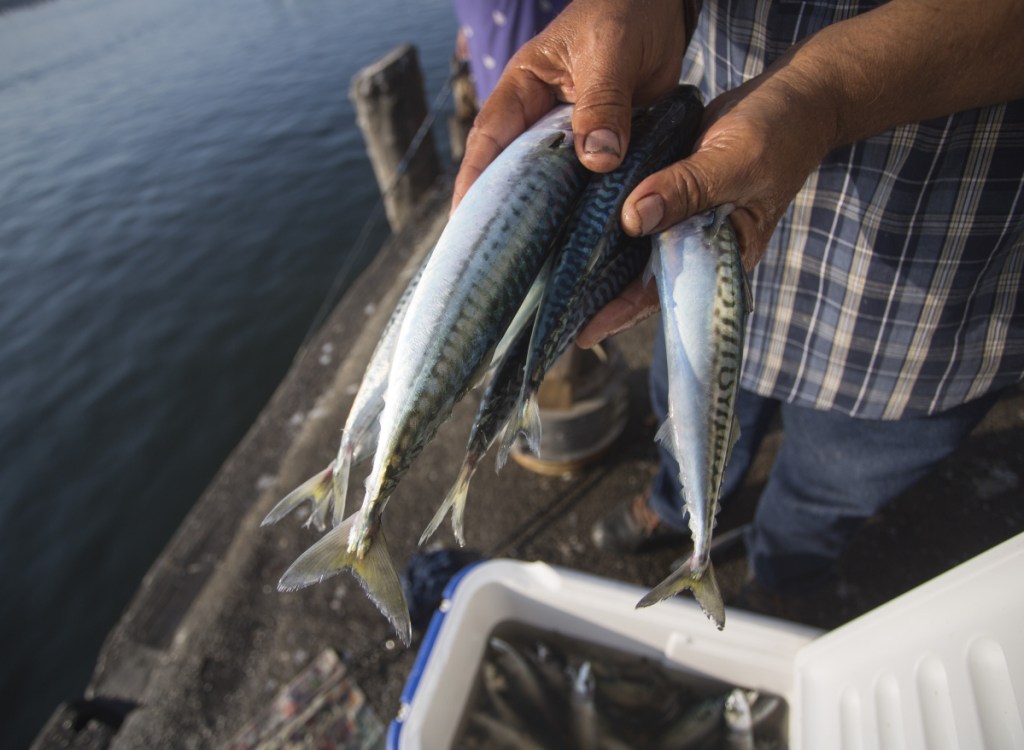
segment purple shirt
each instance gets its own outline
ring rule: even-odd
[[[507,62],[518,49],[540,31],[568,4],[568,0],[454,0],[455,14],[468,43],[470,55],[470,68],[474,81],[478,100],[481,104],[494,88]]]

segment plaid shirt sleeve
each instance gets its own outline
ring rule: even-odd
[[[755,305],[748,326],[742,383],[751,391],[801,405],[875,419],[895,419],[937,413],[1022,380],[1024,366],[1024,100],[897,128],[833,152],[809,179],[784,216],[751,280]],[[756,75],[794,43],[826,25],[871,9],[878,3],[835,0],[825,2],[705,1],[684,69],[684,78],[700,87],[707,101]]]

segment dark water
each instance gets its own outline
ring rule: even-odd
[[[349,280],[368,260],[353,247],[377,194],[347,96],[351,74],[405,40],[418,45],[431,98],[442,86],[456,28],[449,0],[217,0],[55,0],[0,13],[0,572],[0,745],[24,747],[60,700],[81,695],[102,641],[154,558],[278,383],[336,279]],[[380,225],[365,249],[372,253],[385,231]]]

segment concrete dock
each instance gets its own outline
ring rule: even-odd
[[[65,706],[38,738],[36,747],[204,748],[221,746],[324,648],[334,648],[346,662],[349,675],[385,724],[397,713],[400,693],[417,652],[398,645],[388,624],[347,573],[293,594],[276,591],[279,576],[318,536],[291,517],[268,529],[259,523],[281,496],[332,460],[347,410],[378,336],[407,279],[444,225],[449,186],[439,183],[414,223],[390,239],[302,353],[269,403],[164,550],[103,649],[86,697],[122,707],[123,724],[85,716]],[[1016,389],[1002,400],[959,453],[864,528],[845,560],[840,588],[803,619],[816,626],[851,619],[1024,529],[1021,474],[1024,463],[1024,391]],[[498,475],[487,458],[471,487],[466,526],[468,546],[488,556],[538,560],[648,587],[660,581],[683,550],[670,549],[633,557],[601,556],[589,542],[589,528],[607,509],[644,488],[655,467],[654,424],[647,406],[646,371],[653,319],[615,340],[629,367],[630,410],[625,432],[600,462],[570,476],[540,476],[511,463]],[[404,563],[456,475],[479,396],[470,393],[419,459],[392,499],[384,518],[387,537],[398,564]],[[721,512],[718,534],[749,520],[779,435],[767,442],[742,497]],[[740,554],[716,566],[727,598],[739,588],[747,568]],[[350,497],[359,499],[363,472],[353,471]],[[454,547],[447,523],[435,539]]]

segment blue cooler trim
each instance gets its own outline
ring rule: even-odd
[[[435,610],[418,651],[417,655],[400,697],[401,711],[411,704],[437,637],[447,613],[439,610]],[[442,594],[442,600],[452,599],[458,586],[465,575],[477,566],[488,561],[480,560],[469,564],[456,573],[449,581]],[[398,750],[400,733],[404,722],[397,716],[389,725],[387,736],[387,750]]]

